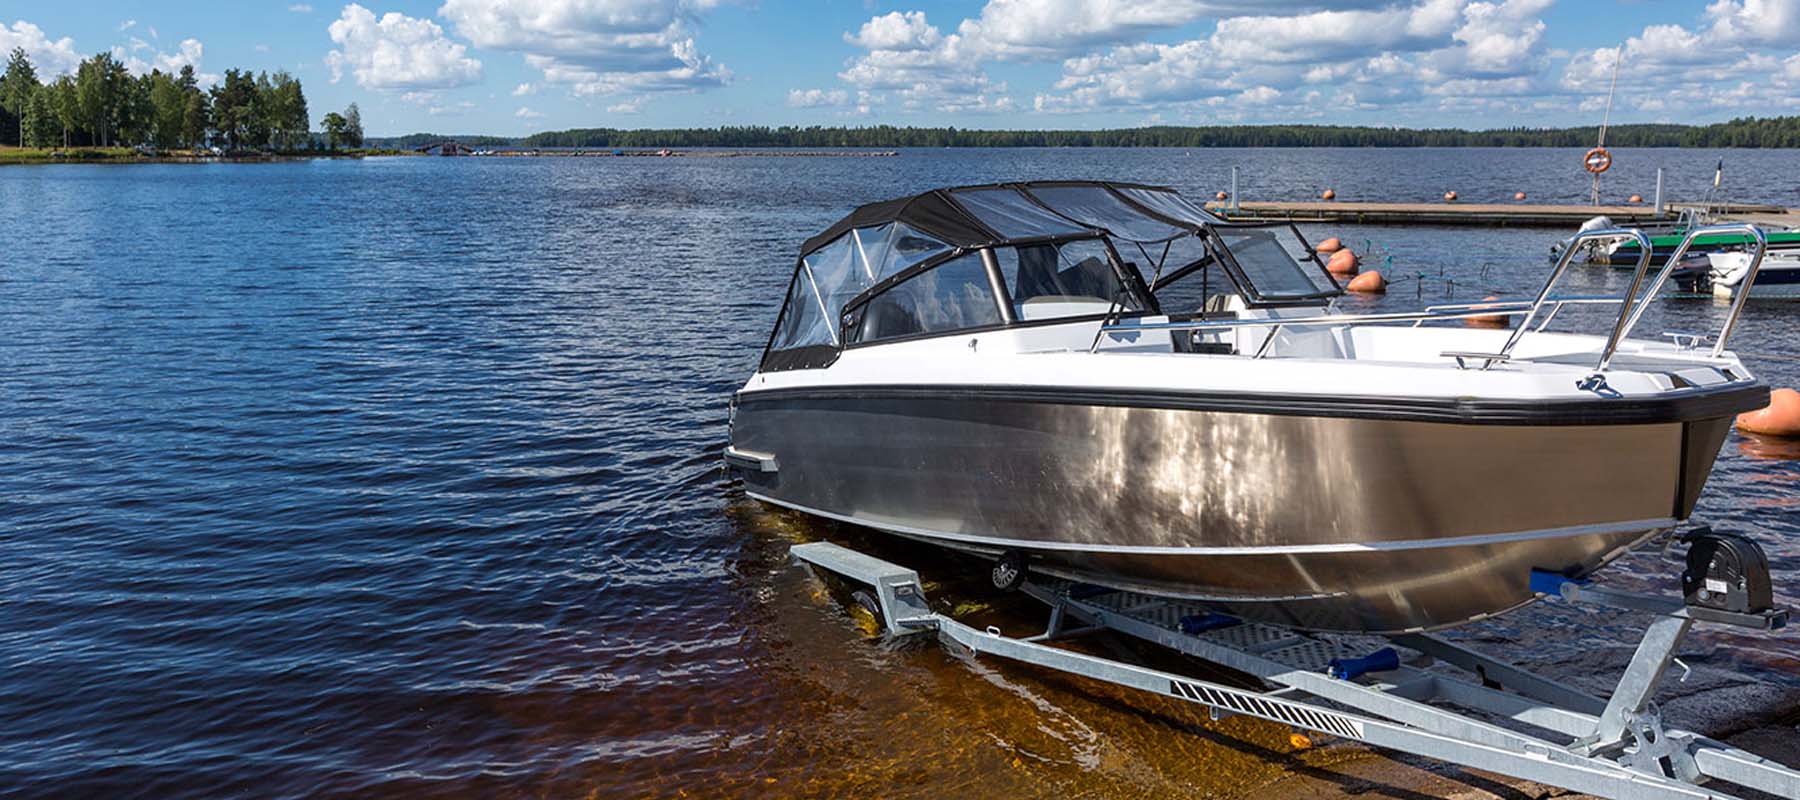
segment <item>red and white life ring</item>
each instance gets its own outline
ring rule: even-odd
[[[1601,147],[1596,147],[1587,151],[1584,157],[1584,166],[1587,171],[1597,174],[1605,172],[1611,167],[1612,157],[1608,151]]]

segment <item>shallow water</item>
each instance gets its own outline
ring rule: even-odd
[[[1168,184],[1208,197],[1239,166],[1244,197],[1301,200],[1330,185],[1345,199],[1429,199],[1453,187],[1470,203],[1526,190],[1538,201],[1576,201],[1587,194],[1578,151],[927,150],[884,159],[384,159],[232,165],[57,166],[0,168],[0,579],[0,785],[27,795],[645,795],[1132,796],[1181,792],[1224,796],[1292,769],[1330,777],[1334,750],[1289,754],[1285,731],[1242,718],[1213,724],[1174,704],[998,662],[962,663],[929,646],[867,644],[837,597],[787,562],[789,543],[826,537],[852,542],[947,580],[967,565],[869,533],[765,509],[743,497],[719,470],[727,397],[755,365],[799,243],[857,204],[950,183],[1053,177],[1104,177]],[[1556,230],[1338,227],[1308,233],[1341,236],[1398,281],[1387,297],[1343,304],[1391,310],[1533,290]],[[1791,445],[1732,435],[1696,517],[1755,535],[1769,550],[1784,599],[1800,600],[1800,454]],[[1468,633],[1519,652],[1618,644],[1630,621],[1535,608]],[[1734,343],[1773,385],[1800,385],[1799,304],[1752,304]],[[1698,197],[1720,154],[1703,151],[1619,151],[1608,191],[1649,193],[1655,165],[1668,166],[1671,197]],[[1800,669],[1800,635],[1755,639],[1709,633],[1689,655],[1780,682]],[[1798,205],[1795,152],[1724,153],[1733,199]],[[1032,610],[962,580],[930,591],[969,620],[1021,632],[1040,622]],[[1641,331],[1715,329],[1724,304],[1705,299],[1660,302]],[[1672,589],[1674,567],[1641,553],[1605,573],[1614,586]],[[1621,287],[1621,274],[1584,270],[1575,284]]]

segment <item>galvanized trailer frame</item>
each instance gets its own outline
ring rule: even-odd
[[[794,558],[873,588],[884,628],[893,637],[933,633],[952,652],[970,658],[987,654],[1192,702],[1218,716],[1238,714],[1608,798],[1732,798],[1711,784],[1726,782],[1787,798],[1800,798],[1800,772],[1697,734],[1664,727],[1650,698],[1695,621],[1770,629],[1786,624],[1786,610],[1742,615],[1687,606],[1677,599],[1597,588],[1550,574],[1533,574],[1533,589],[1564,600],[1649,612],[1654,617],[1611,698],[1597,698],[1430,634],[1410,634],[1396,637],[1317,635],[1225,617],[1196,603],[1035,577],[1023,590],[1052,609],[1046,632],[1026,638],[1008,636],[993,628],[979,630],[931,610],[914,571],[826,541],[793,546]],[[1052,646],[1051,641],[1098,630],[1117,631],[1245,673],[1271,688],[1261,691],[1229,686]],[[1427,668],[1434,660],[1463,669],[1476,681]],[[1507,727],[1475,716],[1457,707],[1515,722]],[[1394,645],[1413,654],[1402,661]]]

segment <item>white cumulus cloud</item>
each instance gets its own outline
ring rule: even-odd
[[[943,38],[937,28],[929,24],[924,13],[919,11],[895,12],[872,18],[861,26],[856,35],[844,34],[845,41],[863,48],[873,50],[919,50],[935,46]]]
[[[482,74],[481,61],[467,56],[467,46],[449,40],[440,26],[430,20],[410,17],[398,12],[389,12],[378,18],[368,9],[354,3],[344,7],[340,17],[329,25],[328,34],[338,47],[326,55],[325,62],[332,72],[332,82],[338,82],[347,70],[361,87],[379,90],[443,89],[470,84],[479,80]]]
[[[811,89],[793,89],[788,92],[787,103],[788,107],[804,108],[845,106],[849,101],[849,95],[848,91],[841,89],[830,90],[813,88]]]
[[[39,27],[23,20],[14,22],[10,28],[0,24],[0,54],[9,53],[15,48],[22,48],[30,58],[42,79],[73,72],[83,57],[77,53],[72,37],[65,37],[55,40],[49,39]]]
[[[543,72],[545,82],[566,85],[577,95],[605,95],[669,91],[690,91],[724,85],[731,73],[700,52],[691,31],[692,22],[713,5],[712,0],[446,0],[438,12],[460,34],[480,48],[522,53],[527,64]]]
[[[198,39],[189,38],[181,41],[176,51],[171,53],[158,52],[144,40],[133,39],[132,51],[151,50],[150,57],[146,59],[127,53],[123,47],[113,47],[113,54],[130,72],[141,75],[156,70],[175,75],[185,66],[190,66],[195,70],[197,82],[209,86],[219,82],[222,76],[201,71],[204,54],[204,46]]]

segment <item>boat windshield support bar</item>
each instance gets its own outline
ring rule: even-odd
[[[990,289],[993,293],[999,313],[1004,324],[1010,325],[1016,323],[1016,317],[998,260],[992,248],[984,248],[979,251]]]

